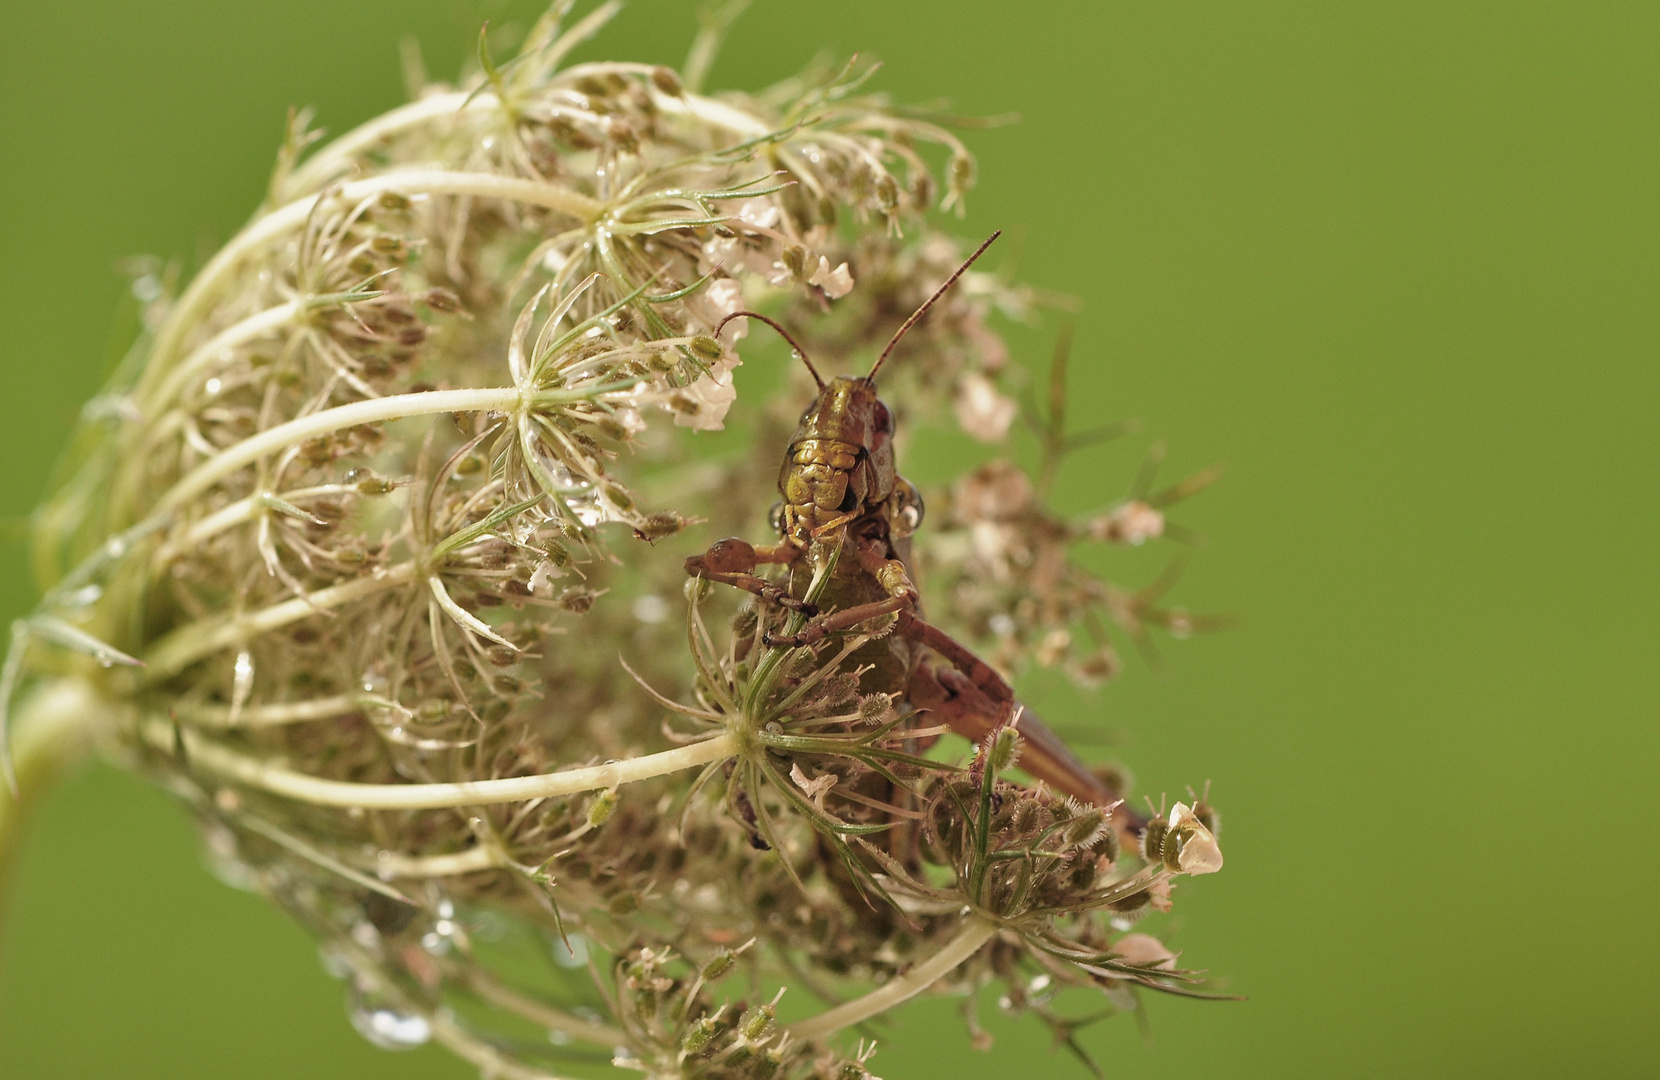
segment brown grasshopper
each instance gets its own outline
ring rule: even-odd
[[[1045,725],[1017,702],[1010,686],[988,663],[921,616],[921,601],[910,571],[910,537],[922,521],[923,505],[916,488],[896,472],[893,415],[877,395],[876,376],[901,339],[1001,234],[995,232],[899,327],[866,376],[838,376],[827,383],[788,332],[774,320],[749,310],[728,315],[716,332],[733,318],[752,317],[774,328],[801,357],[818,386],[818,396],[805,412],[784,456],[778,483],[783,505],[774,517],[781,534],[779,543],[755,546],[739,538],[726,538],[685,562],[688,574],[737,587],[811,618],[792,635],[767,637],[766,645],[788,647],[809,645],[887,614],[897,617],[891,633],[860,648],[847,662],[868,667],[860,681],[861,692],[891,694],[914,710],[924,711],[976,744],[1003,725],[1015,723],[1024,744],[1020,768],[1060,792],[1112,809],[1117,828],[1132,836],[1145,823]],[[758,575],[762,565],[799,566],[815,573],[792,575],[787,586]],[[828,583],[813,604],[805,600],[806,580],[831,566]]]

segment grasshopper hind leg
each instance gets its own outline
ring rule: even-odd
[[[924,646],[948,662],[950,667],[919,663],[913,672],[906,694],[913,708],[924,709],[959,735],[977,743],[1019,715],[1018,728],[1024,747],[1018,766],[1036,779],[1065,794],[1110,809],[1112,820],[1127,844],[1133,841],[1147,823],[1098,774],[1077,758],[1064,741],[1028,709],[1018,704],[1007,681],[973,652],[940,629],[904,612],[895,632]]]

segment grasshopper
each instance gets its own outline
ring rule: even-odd
[[[900,326],[866,375],[823,379],[802,348],[779,323],[757,312],[737,311],[720,324],[742,316],[757,319],[777,331],[806,365],[819,389],[786,449],[778,480],[782,503],[774,515],[780,541],[760,546],[732,536],[687,559],[687,574],[736,587],[809,618],[794,634],[766,637],[769,647],[809,646],[883,616],[893,616],[892,632],[867,643],[843,663],[866,669],[859,683],[861,693],[886,693],[978,744],[1003,726],[1015,724],[1024,745],[1020,765],[1028,774],[1062,793],[1111,809],[1118,830],[1132,837],[1145,823],[1046,726],[1019,703],[1006,680],[974,652],[922,617],[921,600],[911,572],[911,537],[922,521],[923,503],[916,489],[896,471],[893,413],[877,394],[876,377],[899,342],[1001,234],[995,232]],[[757,573],[764,565],[804,569],[782,585]],[[806,581],[827,570],[829,581],[812,604],[805,599]]]

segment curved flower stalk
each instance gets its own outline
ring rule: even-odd
[[[15,631],[0,686],[0,757],[24,797],[73,749],[92,742],[164,784],[194,809],[224,879],[268,894],[318,936],[366,1037],[394,1048],[436,1039],[493,1076],[550,1077],[568,1060],[606,1060],[659,1077],[866,1076],[871,1047],[834,1036],[935,984],[960,992],[1000,979],[1017,997],[1035,974],[1135,1007],[1136,989],[1181,990],[1190,978],[1151,937],[1123,932],[1144,908],[1168,907],[1170,879],[1220,867],[1210,811],[1184,804],[1153,821],[1140,852],[1120,853],[1102,813],[1006,781],[1019,736],[1005,727],[960,767],[929,722],[887,695],[858,693],[858,651],[891,630],[881,619],[807,649],[765,644],[801,617],[689,585],[681,633],[682,530],[755,532],[772,500],[779,436],[806,396],[799,370],[763,408],[738,407],[746,309],[776,312],[830,363],[855,364],[954,269],[961,251],[928,214],[962,206],[973,161],[952,131],[864,91],[870,67],[824,68],[754,96],[695,93],[715,39],[696,44],[688,76],[647,64],[563,62],[614,10],[609,3],[571,24],[563,1],[533,27],[515,58],[498,62],[482,45],[477,72],[325,144],[296,113],[260,212],[178,292],[158,277],[143,336],[82,424],[61,483],[34,523],[43,602]],[[1005,351],[985,321],[993,308],[1023,316],[1033,296],[975,271],[901,345],[896,400],[908,418],[956,416],[972,434],[1000,438],[1013,419]],[[1090,616],[1083,600],[1028,613],[1005,592],[964,591],[946,621],[974,631],[1003,616],[1051,630]],[[1168,495],[1135,498],[1061,537],[1130,541],[1158,536]],[[726,993],[722,978],[743,966],[752,985],[794,983],[831,1005],[781,1025],[778,996]],[[988,556],[946,534],[929,555],[940,581],[966,581]],[[1032,499],[998,507],[1009,551],[1053,530]],[[741,418],[749,442],[725,457],[698,453],[692,439]],[[1093,603],[1132,603],[1079,570],[1066,586]],[[959,492],[954,510],[972,532],[974,497]],[[1028,993],[1019,1006],[1067,1024]]]

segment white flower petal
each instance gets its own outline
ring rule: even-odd
[[[690,427],[697,430],[723,430],[726,413],[737,396],[732,371],[742,363],[737,357],[731,356],[717,361],[708,372],[678,392],[678,396],[694,405],[695,409],[688,411],[674,410],[675,425]]]
[[[821,288],[830,299],[840,299],[852,290],[854,282],[847,263],[843,262],[832,270],[827,257],[820,255],[818,261],[818,265],[808,280],[809,284]]]

